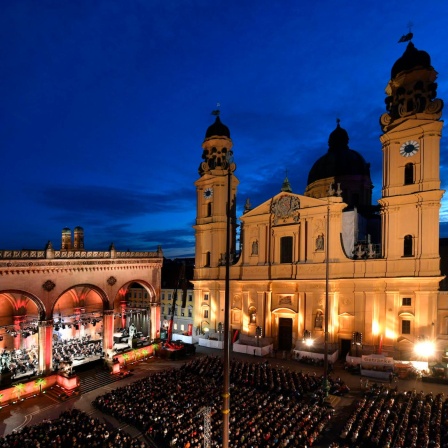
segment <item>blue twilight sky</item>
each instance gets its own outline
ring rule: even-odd
[[[404,53],[407,44],[396,43],[412,23],[415,47],[427,51],[439,75],[438,97],[448,102],[448,0],[363,1],[342,0],[0,0],[0,192],[1,196],[0,249],[43,249],[49,239],[59,249],[62,227],[84,227],[86,250],[107,250],[112,241],[118,250],[155,250],[160,243],[166,257],[191,256],[194,252],[195,187],[205,131],[214,120],[211,112],[219,101],[222,122],[230,128],[239,181],[238,206],[240,215],[247,196],[254,207],[279,192],[287,170],[294,193],[304,193],[308,172],[315,160],[326,152],[328,137],[339,117],[350,138],[350,148],[359,151],[371,165],[375,201],[381,194],[381,154],[379,117],[384,111],[385,90],[393,63]],[[442,189],[448,187],[448,134],[445,128],[441,152]],[[448,195],[441,210],[442,221],[448,221]],[[441,226],[443,235],[448,235],[448,223]]]

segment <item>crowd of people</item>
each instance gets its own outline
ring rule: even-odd
[[[374,385],[366,395],[356,403],[355,408],[340,434],[341,443],[334,443],[331,448],[386,447],[407,448],[448,448],[448,399],[445,399],[444,394],[433,395],[414,391],[402,392],[383,386]]]
[[[0,438],[0,448],[68,448],[89,447],[112,448],[146,448],[148,444],[132,437],[128,434],[96,419],[91,417],[85,413],[76,409],[71,409],[62,413],[58,419],[52,420],[46,420],[37,425],[24,427],[23,429]]]
[[[89,335],[84,337],[62,340],[53,343],[53,371],[66,370],[70,370],[75,361],[82,363],[100,357],[103,352],[101,340],[91,340]],[[13,379],[19,378],[23,376],[33,376],[38,374],[38,348],[33,344],[31,348],[13,349],[11,350],[4,348],[0,354],[0,374],[10,372]]]
[[[204,432],[205,418],[209,419],[211,434],[211,447],[220,447],[222,442],[222,388],[223,366],[221,357],[206,356],[188,362],[181,368],[160,372],[96,398],[92,404],[101,411],[134,426],[154,439],[158,445],[167,447],[198,448],[204,446]],[[333,409],[323,405],[322,378],[314,374],[308,374],[272,366],[267,362],[254,363],[232,360],[230,374],[231,415],[230,419],[229,446],[242,448],[255,447],[299,447],[312,446],[332,417]]]
[[[198,448],[204,446],[204,430],[209,425],[211,448],[221,447],[222,442],[222,402],[223,366],[221,357],[205,356],[190,361],[180,367],[155,373],[145,378],[96,398],[92,404],[101,411],[135,427],[161,447]],[[272,365],[268,361],[250,362],[233,359],[230,366],[230,417],[229,446],[234,448],[299,447],[312,447],[329,424],[334,412],[333,408],[325,405],[321,376]],[[448,402],[443,393],[435,395],[415,391],[399,391],[390,384],[373,384],[363,387],[364,396],[353,404],[353,412],[342,426],[338,441],[330,444],[330,448],[388,447],[405,448],[448,448]],[[77,410],[63,412],[58,420],[44,422],[0,439],[0,447],[65,447],[86,446],[139,448],[147,445],[121,431],[117,431]],[[330,375],[330,392],[337,390],[349,391],[343,381]]]
[[[102,340],[91,340],[90,335],[79,338],[67,339],[58,341],[53,344],[53,369],[57,371],[71,366],[75,360],[80,361],[84,361],[89,358],[101,356],[103,351],[102,348]]]
[[[33,346],[29,349],[15,349],[11,350],[3,349],[3,350],[0,356],[0,374],[7,372],[11,373],[12,378],[18,377],[22,375],[31,375],[35,372],[37,372],[38,362],[38,352],[36,346]]]

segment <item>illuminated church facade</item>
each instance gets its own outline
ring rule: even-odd
[[[272,338],[277,349],[288,350],[298,346],[306,335],[320,344],[325,340],[325,317],[328,316],[328,339],[343,355],[350,350],[356,336],[368,353],[381,352],[398,359],[410,359],[417,341],[426,340],[434,341],[440,358],[448,346],[448,300],[438,291],[441,280],[439,245],[439,213],[443,192],[440,188],[439,162],[443,102],[436,97],[436,72],[431,65],[430,56],[409,42],[404,54],[394,63],[386,90],[386,110],[380,119],[383,169],[381,197],[376,205],[372,205],[372,185],[369,165],[359,153],[349,148],[348,134],[339,123],[328,139],[328,151],[310,168],[306,190],[303,194],[294,194],[286,178],[279,193],[252,209],[248,201],[241,217],[241,252],[236,252],[236,198],[238,182],[230,132],[218,116],[206,132],[198,178],[195,183],[197,196],[197,214],[195,228],[196,251],[194,285],[195,291],[195,325],[213,330],[224,320],[227,236],[229,228],[230,330],[255,337],[257,327],[262,327],[263,336]],[[227,207],[231,216],[227,222]]]

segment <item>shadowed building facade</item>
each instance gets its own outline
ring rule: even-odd
[[[0,250],[0,349],[12,352],[29,352],[38,357],[37,373],[50,373],[53,369],[53,346],[59,342],[76,341],[101,341],[104,356],[112,361],[115,330],[134,325],[137,331],[154,340],[160,333],[160,293],[163,256],[161,248],[153,252],[117,251],[113,245],[106,251],[88,251],[84,249],[84,230],[76,226],[73,245],[69,228],[62,229],[61,250],[55,250],[50,242],[44,250]],[[132,291],[137,287],[143,291],[140,296],[134,298]]]

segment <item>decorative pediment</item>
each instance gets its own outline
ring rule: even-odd
[[[273,200],[270,211],[274,215],[273,220],[274,225],[278,224],[278,220],[282,220],[284,223],[288,218],[292,218],[294,222],[298,222],[300,218],[299,209],[300,211],[300,201],[297,196],[289,195],[283,195]]]

